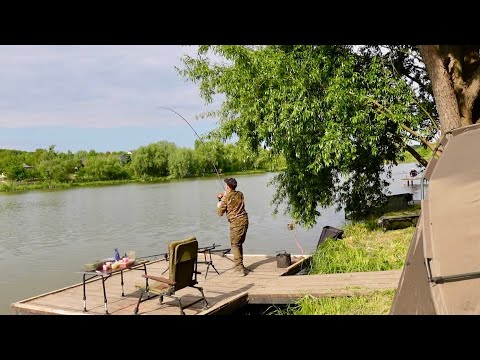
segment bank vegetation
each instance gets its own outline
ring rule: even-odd
[[[250,173],[281,170],[286,166],[282,156],[274,156],[268,149],[260,148],[256,151],[250,151],[238,145],[215,142],[196,141],[194,149],[179,147],[175,144],[167,141],[159,141],[134,150],[102,153],[93,150],[63,153],[55,150],[54,144],[48,149],[38,149],[34,152],[0,149],[0,192],[5,192],[44,189],[62,189],[77,186],[111,185],[132,182],[157,182],[196,177],[218,176],[216,174],[243,173]]]
[[[344,227],[343,239],[337,240],[329,238],[323,242],[312,256],[312,260],[307,274],[324,274],[358,272],[397,270],[402,270],[406,259],[407,252],[415,230],[414,226],[398,230],[386,231],[377,226],[375,218],[367,221],[357,222],[349,224]],[[396,289],[375,291],[368,295],[337,297],[315,298],[308,295],[295,304],[283,309],[275,308],[269,309],[269,314],[286,315],[384,315],[389,314]]]

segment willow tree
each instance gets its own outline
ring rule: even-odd
[[[199,116],[216,116],[219,120],[219,127],[210,134],[212,138],[226,140],[234,135],[238,136],[238,144],[254,150],[262,146],[270,149],[272,155],[284,155],[288,168],[273,178],[277,188],[273,199],[274,213],[284,201],[291,216],[304,226],[312,226],[321,214],[320,209],[336,204],[338,208],[342,207],[353,216],[363,216],[385,200],[392,168],[407,149],[423,166],[428,163],[409,145],[415,140],[432,149],[436,149],[433,143],[440,133],[475,121],[478,71],[478,48],[453,46],[367,46],[361,47],[329,45],[296,46],[292,45],[246,46],[223,45],[219,46],[200,46],[196,57],[185,56],[179,74],[199,85],[201,95],[207,103],[211,103],[216,95],[221,94],[225,97],[219,109]]]

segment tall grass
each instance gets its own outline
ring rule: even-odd
[[[312,260],[307,274],[322,274],[356,272],[379,271],[397,269],[402,269],[415,227],[385,232],[378,227],[372,230],[372,222],[369,223],[356,223],[345,226],[343,239],[335,240],[328,238],[316,251],[312,256]]]
[[[385,232],[377,226],[374,218],[367,221],[345,225],[343,239],[335,240],[329,238],[314,252],[307,274],[323,274],[390,270],[402,268],[406,259],[407,251],[415,230],[413,227]],[[310,296],[306,296],[296,303],[283,309],[273,308],[269,314],[276,315],[376,315],[388,314],[396,291],[395,289],[375,291],[366,295],[359,289],[359,295],[349,296],[317,298]]]
[[[334,297],[317,298],[308,295],[303,298],[295,305],[290,306],[284,309],[277,308],[272,310],[268,315],[388,315],[396,291],[395,289],[376,291],[368,295],[364,295],[349,297]]]
[[[415,204],[413,205],[409,205],[408,208],[401,210],[384,213],[384,216],[400,216],[409,215],[420,214],[421,210],[421,205],[419,204]]]

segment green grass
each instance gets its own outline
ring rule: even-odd
[[[187,181],[192,179],[201,178],[217,177],[217,174],[209,174],[201,177],[193,177],[178,179],[171,178],[166,176],[165,177],[151,178],[137,178],[126,180],[79,181],[57,182],[55,181],[49,182],[41,180],[33,181],[4,182],[0,182],[0,193],[5,192],[18,192],[32,190],[59,190],[77,187],[100,187],[132,183],[130,184],[139,183],[157,183],[177,181]],[[263,169],[251,170],[233,173],[227,173],[221,174],[222,179],[226,177],[238,175],[261,174],[267,172],[267,171]]]
[[[420,214],[421,210],[421,205],[419,204],[416,204],[409,206],[407,209],[403,210],[385,213],[383,215],[387,217],[390,216],[396,216],[413,215]]]
[[[322,274],[356,272],[377,271],[400,269],[403,267],[409,245],[415,229],[414,227],[386,232],[379,228],[371,230],[373,224],[369,223],[355,223],[347,225],[344,229],[343,239],[339,240],[327,239],[317,250],[312,256],[312,260],[308,272],[310,274]]]
[[[421,146],[414,146],[414,148],[425,160],[429,161],[432,155],[432,150],[428,149],[430,148],[425,148]],[[405,151],[403,160],[399,161],[399,163],[408,163],[417,162],[417,161],[409,152]]]
[[[305,296],[295,305],[290,306],[285,309],[274,308],[268,315],[385,315],[389,314],[391,306],[396,290],[391,289],[389,290],[375,291],[368,295],[353,296],[316,298],[312,296]]]
[[[399,269],[403,268],[409,246],[416,228],[412,227],[398,230],[384,231],[376,225],[376,221],[372,218],[368,221],[353,223],[344,227],[343,239],[336,240],[328,239],[322,244],[312,256],[312,260],[308,270],[308,274],[323,274],[357,272],[379,271]],[[396,290],[394,289],[370,292],[366,289],[355,289],[349,292],[359,295],[318,298],[306,296],[295,304],[282,309],[274,306],[269,314],[274,315],[381,315],[389,313]]]

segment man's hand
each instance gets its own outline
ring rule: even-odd
[[[218,193],[217,195],[218,201],[222,201],[221,200],[225,194],[223,193]]]

